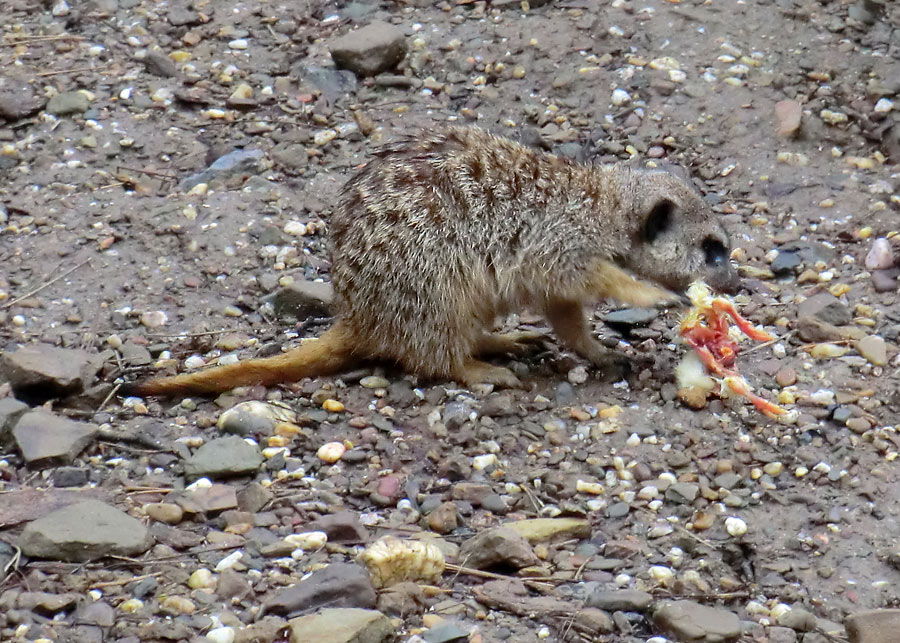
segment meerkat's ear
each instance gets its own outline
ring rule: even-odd
[[[645,243],[653,243],[660,235],[668,230],[672,224],[676,205],[671,201],[667,199],[661,199],[655,203],[646,218],[643,230],[643,235]]]

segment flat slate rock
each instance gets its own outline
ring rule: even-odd
[[[380,612],[373,610],[350,608],[334,608],[323,610],[317,613],[293,619],[289,623],[291,632],[290,643],[381,643],[394,632],[394,628],[388,618]]]
[[[21,416],[12,431],[13,437],[26,462],[31,465],[41,465],[61,463],[70,463],[94,440],[100,428],[91,423],[74,421],[54,414],[43,409],[37,409],[28,412]]]
[[[361,76],[371,76],[393,68],[404,58],[407,48],[403,32],[393,25],[380,21],[374,21],[368,25],[331,41],[329,49],[337,68],[347,69]]]
[[[212,440],[201,446],[184,464],[184,474],[190,481],[201,477],[224,478],[249,474],[256,472],[263,460],[260,449],[237,436],[227,436]]]
[[[726,643],[739,640],[741,633],[741,624],[737,615],[728,610],[706,606],[692,601],[666,601],[655,609],[653,615],[653,623],[660,630],[669,634],[676,640],[681,642]]]
[[[152,546],[153,542],[148,529],[140,521],[109,505],[97,500],[85,500],[52,512],[26,525],[17,543],[25,554],[33,557],[72,562],[83,562],[111,555],[132,556],[143,553]]]
[[[900,637],[900,609],[877,609],[857,613],[848,617],[845,622],[846,630],[850,643],[895,643]]]
[[[376,603],[376,593],[366,569],[359,565],[351,563],[333,563],[322,569],[318,570],[299,582],[279,591],[272,599],[266,602],[266,612],[280,615],[295,616],[305,614],[324,606],[363,608],[367,609],[374,608]]]
[[[21,417],[30,407],[26,404],[13,398],[4,398],[0,400],[0,439],[5,440],[4,436],[6,432],[12,429]]]
[[[33,344],[19,347],[17,350],[4,352],[0,358],[0,381],[8,381],[19,398],[33,398],[50,399],[55,396],[81,392],[93,380],[99,365],[95,363],[98,356],[80,350],[60,348],[49,344]]]

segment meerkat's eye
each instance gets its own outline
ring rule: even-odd
[[[705,257],[705,261],[708,266],[717,267],[721,266],[727,260],[727,250],[724,244],[720,241],[712,237],[706,237],[703,241],[701,246]]]
[[[644,238],[647,243],[653,243],[657,238],[661,234],[668,230],[672,222],[675,206],[670,200],[661,200],[654,205],[644,225]]]

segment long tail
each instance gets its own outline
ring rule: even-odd
[[[261,385],[267,386],[279,383],[296,381],[302,378],[333,374],[352,368],[359,360],[347,329],[339,321],[318,339],[306,343],[286,353],[272,357],[249,360],[192,373],[142,382],[126,387],[126,393],[143,396],[176,396],[217,394],[240,386]]]

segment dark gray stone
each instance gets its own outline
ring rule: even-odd
[[[715,643],[725,643],[738,640],[741,635],[741,624],[737,615],[727,610],[707,606],[691,601],[667,601],[660,604],[654,611],[652,619],[655,626],[679,641],[691,641]]]
[[[376,593],[366,569],[360,565],[345,563],[333,563],[322,569],[314,572],[307,578],[278,592],[275,596],[264,604],[266,612],[292,617],[310,613],[323,606],[361,608],[367,609],[374,608],[376,603]]]
[[[499,565],[518,569],[532,565],[536,565],[540,562],[526,538],[510,528],[498,527],[485,530],[466,541],[460,548],[459,559],[465,566],[477,569],[485,569]]]
[[[41,465],[59,463],[71,463],[79,453],[93,441],[100,429],[94,424],[75,421],[61,417],[43,409],[36,409],[23,415],[16,424],[13,430],[13,437],[27,464]]]
[[[597,590],[591,593],[586,600],[586,606],[611,611],[622,611],[643,612],[648,609],[653,600],[653,596],[645,591],[627,590]]]
[[[202,477],[219,478],[224,478],[255,473],[263,461],[263,457],[258,447],[254,446],[237,436],[227,436],[212,440],[199,448],[184,464],[184,474],[187,479],[192,480]]]
[[[55,115],[60,116],[85,113],[89,106],[89,100],[84,94],[75,91],[61,93],[51,98],[46,106],[46,111]]]
[[[37,89],[38,85],[29,83],[24,80],[0,77],[0,117],[10,121],[26,118],[40,111],[47,104],[47,100]]]
[[[829,293],[825,292],[820,292],[807,299],[799,304],[797,311],[798,318],[809,316],[815,317],[827,323],[837,326],[842,326],[851,323],[852,319],[852,314],[848,306]]]
[[[360,76],[371,76],[390,69],[397,65],[404,57],[407,49],[404,35],[397,27],[381,21],[375,21],[364,27],[333,40],[328,48],[337,67],[349,70]]]
[[[61,395],[77,393],[83,390],[93,379],[99,366],[95,361],[98,357],[84,351],[60,348],[47,344],[32,344],[19,347],[17,350],[4,352],[0,359],[0,381],[8,381],[18,397],[26,399],[34,398],[42,401]]]
[[[659,311],[651,308],[627,308],[607,313],[601,317],[602,321],[614,329],[625,332],[635,327],[646,326],[659,316]]]
[[[264,299],[271,302],[276,314],[281,318],[288,317],[304,320],[310,317],[322,317],[329,316],[334,294],[332,284],[327,282],[301,281],[280,289]]]
[[[262,162],[265,156],[262,150],[254,149],[247,150],[238,149],[222,156],[217,159],[203,172],[189,176],[179,183],[179,189],[185,192],[201,183],[208,183],[214,180],[225,181],[234,177],[246,175],[253,175],[263,171],[264,167]]]
[[[162,51],[152,50],[147,52],[141,61],[149,72],[154,75],[162,77],[173,77],[177,75],[177,68],[173,60]]]
[[[89,561],[111,555],[132,556],[145,552],[153,543],[148,530],[140,521],[98,500],[88,500],[64,507],[26,525],[17,544],[27,556],[73,562]]]

